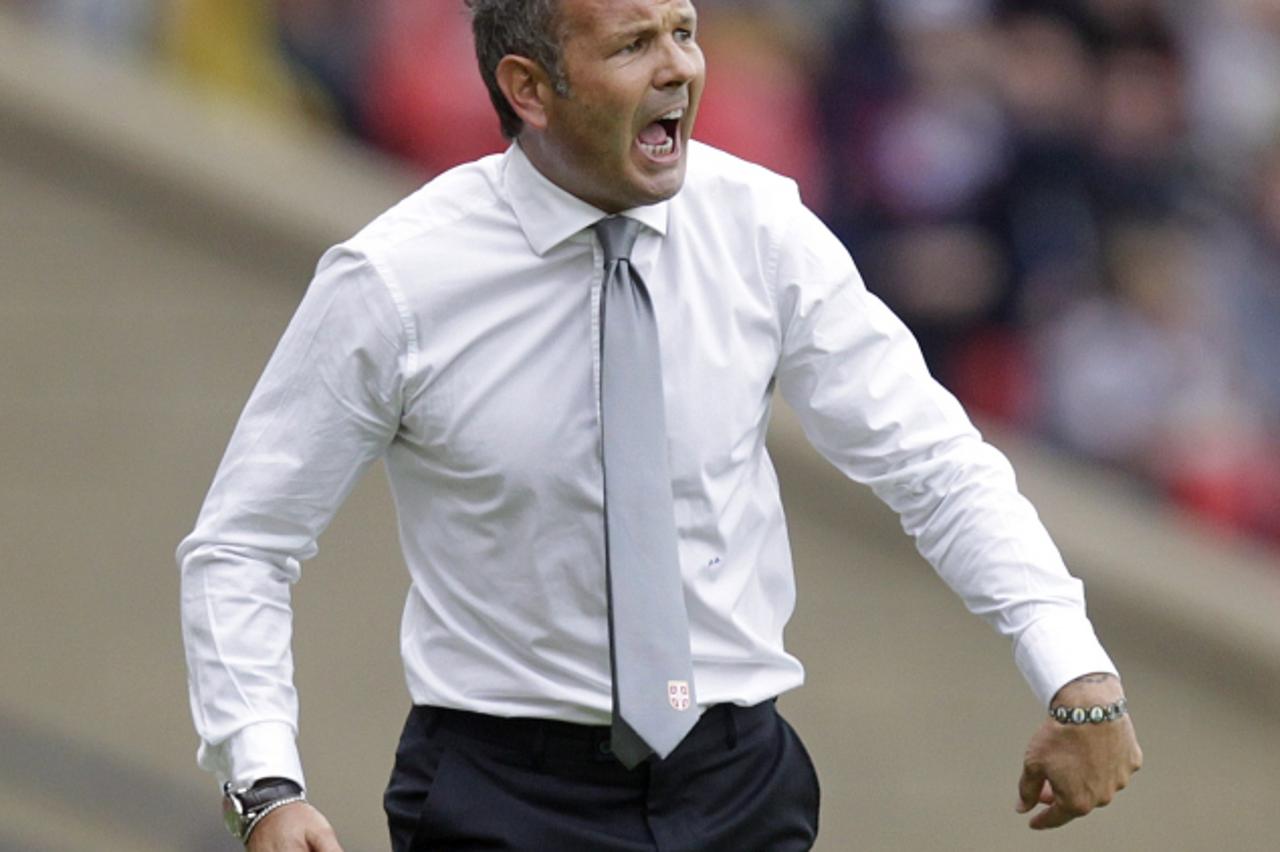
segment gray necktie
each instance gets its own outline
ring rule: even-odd
[[[665,759],[695,724],[699,714],[694,693],[687,613],[680,573],[668,462],[662,375],[657,327],[648,291],[629,261],[640,224],[631,218],[611,217],[594,225],[605,259],[601,306],[601,390],[607,577],[613,685],[612,749],[620,761],[630,769],[654,752]]]

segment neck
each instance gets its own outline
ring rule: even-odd
[[[525,129],[515,140],[536,170],[557,187],[605,213],[613,215],[631,207],[617,203],[589,190],[577,176],[577,172],[564,158],[555,147],[549,144],[544,136]]]

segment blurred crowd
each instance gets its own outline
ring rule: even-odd
[[[1280,0],[700,0],[701,40],[711,71],[696,136],[797,178],[805,197],[851,248],[869,285],[912,325],[936,374],[980,416],[1035,434],[1086,458],[1131,472],[1135,481],[1227,529],[1248,531],[1280,545]],[[427,175],[505,145],[477,74],[462,0],[0,0],[5,5],[109,50],[153,56],[211,94],[235,96],[282,115],[332,125],[413,163]]]

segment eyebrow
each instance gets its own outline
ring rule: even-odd
[[[694,7],[689,7],[680,13],[676,21],[677,26],[686,27],[696,24],[697,20],[697,13]]]
[[[654,32],[662,28],[663,22],[656,23],[645,20],[628,25],[624,25],[614,32],[611,37],[620,40]],[[692,28],[696,26],[697,20],[697,12],[693,7],[680,12],[673,25],[677,28]]]

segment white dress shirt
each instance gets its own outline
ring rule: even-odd
[[[328,253],[242,415],[193,532],[180,546],[183,627],[201,764],[222,778],[303,777],[295,742],[297,707],[292,681],[289,590],[320,534],[365,468],[385,456],[411,585],[402,620],[401,649],[414,703],[607,725],[611,702],[603,540],[597,329],[602,256],[590,226],[605,214],[552,185],[516,146],[438,177]],[[793,568],[776,477],[764,444],[775,386],[797,413],[810,440],[834,465],[891,504],[924,555],[971,609],[1012,640],[1017,664],[1042,703],[1079,674],[1114,670],[1086,618],[1080,583],[1071,577],[1002,455],[981,440],[957,402],[930,377],[910,332],[865,287],[844,247],[801,203],[793,182],[695,142],[684,189],[670,201],[626,213],[644,224],[632,258],[652,293],[661,339],[671,476],[699,702],[753,704],[802,684],[803,670],[781,641],[794,604]]]

